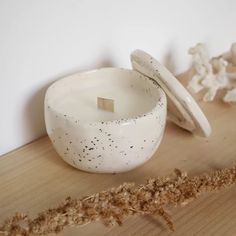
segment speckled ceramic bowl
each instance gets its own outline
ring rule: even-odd
[[[135,168],[146,162],[153,154],[157,149],[162,139],[166,120],[166,111],[167,107],[165,94],[157,83],[135,71],[115,68],[104,68],[98,70],[82,73],[75,74],[60,80],[51,85],[47,91],[45,99],[45,117],[47,132],[57,152],[66,162],[75,167],[82,170],[91,172],[114,173],[127,171]],[[115,112],[109,112],[97,109],[97,97],[113,98],[115,102]]]

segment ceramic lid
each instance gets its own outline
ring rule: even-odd
[[[160,85],[167,95],[168,101],[168,108],[167,106],[168,114],[168,118],[179,126],[197,135],[202,136],[208,137],[211,133],[211,128],[209,123],[202,111],[193,98],[180,82],[176,79],[170,71],[150,55],[142,50],[135,50],[131,55],[131,61],[133,69],[146,76],[156,81]]]

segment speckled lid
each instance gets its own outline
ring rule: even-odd
[[[150,78],[158,82],[158,83],[166,93],[168,98],[168,108],[167,106],[168,114],[168,118],[179,126],[197,135],[202,136],[208,137],[211,133],[211,128],[209,123],[207,119],[193,98],[189,93],[177,79],[173,76],[171,72],[150,55],[145,52],[141,50],[135,50],[131,55],[131,61],[133,69]]]

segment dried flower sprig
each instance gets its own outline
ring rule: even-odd
[[[6,220],[0,228],[0,234],[5,235],[29,235],[33,234],[40,235],[45,235],[51,233],[60,233],[65,227],[82,225],[99,220],[103,221],[107,225],[115,223],[121,225],[124,217],[132,215],[153,215],[160,216],[167,224],[172,231],[174,228],[171,218],[165,209],[165,207],[184,205],[195,199],[202,193],[216,191],[229,186],[236,184],[236,165],[235,167],[215,171],[209,174],[205,174],[198,176],[190,177],[176,168],[174,177],[150,179],[144,185],[136,185],[132,183],[125,183],[118,187],[79,199],[66,198],[62,204],[56,208],[52,208],[40,213],[35,219],[30,219],[27,215],[18,213],[11,218]]]

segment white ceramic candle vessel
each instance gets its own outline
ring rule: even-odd
[[[75,74],[58,81],[53,84],[47,91],[45,99],[45,118],[47,131],[52,142],[57,152],[66,162],[75,167],[82,170],[91,172],[114,173],[127,171],[135,168],[146,162],[153,154],[157,149],[162,139],[166,120],[166,112],[167,108],[166,99],[166,95],[156,82],[141,74],[132,70],[113,68],[103,68],[103,69],[82,73]],[[97,97],[109,98],[114,100],[114,112],[105,111],[97,108]]]
[[[59,155],[67,162],[73,166],[82,170],[93,172],[110,173],[124,172],[135,168],[141,165],[149,159],[157,149],[162,139],[167,115],[167,105],[168,107],[168,118],[182,128],[196,135],[207,137],[211,134],[211,128],[207,119],[193,98],[181,84],[166,68],[150,55],[140,50],[135,50],[131,55],[131,62],[134,70],[111,68],[105,68],[94,71],[72,75],[56,82],[48,89],[45,99],[45,118],[47,131],[52,142]],[[104,101],[109,103],[103,105]],[[105,111],[109,107],[109,111]]]

